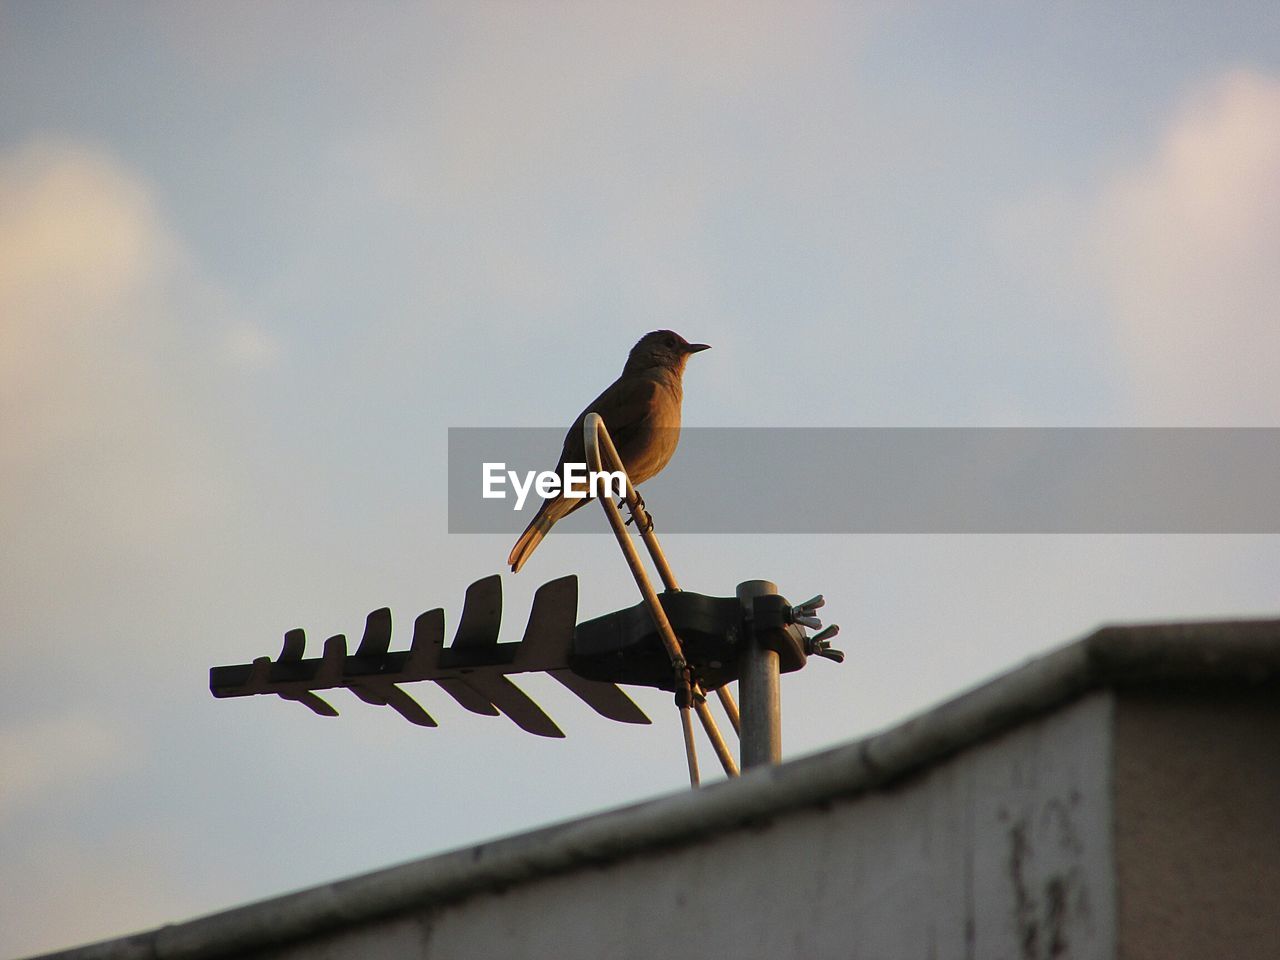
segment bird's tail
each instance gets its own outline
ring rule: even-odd
[[[518,572],[531,554],[557,521],[563,518],[588,502],[590,498],[572,499],[559,497],[545,500],[533,519],[512,548],[507,561],[513,572]]]
[[[507,561],[513,573],[518,572],[538,545],[550,530],[556,519],[547,516],[546,511],[540,511],[534,518],[517,541],[510,553]]]

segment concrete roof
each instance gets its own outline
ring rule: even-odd
[[[774,767],[754,770],[738,779],[412,862],[135,935],[43,956],[68,960],[168,960],[233,956],[432,904],[445,903],[579,866],[616,860],[641,851],[691,842],[750,823],[773,819],[795,809],[872,790],[1096,689],[1108,687],[1165,687],[1238,690],[1280,685],[1280,619],[1105,627],[881,733]]]

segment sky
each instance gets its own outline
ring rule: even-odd
[[[0,957],[16,956],[119,935],[686,788],[678,722],[666,694],[635,691],[653,726],[614,725],[541,676],[520,681],[569,735],[552,742],[459,709],[438,690],[412,689],[441,725],[428,731],[337,691],[338,720],[274,698],[214,701],[206,669],[276,652],[285,629],[358,637],[366,612],[387,604],[400,625],[436,605],[456,619],[467,583],[502,570],[511,641],[540,582],[577,572],[581,620],[636,603],[635,589],[599,514],[600,535],[549,537],[518,576],[503,570],[511,537],[448,533],[445,451],[448,427],[564,427],[615,375],[639,335],[666,326],[714,348],[691,359],[684,389],[686,426],[1280,426],[1280,7],[1271,2],[730,4],[424,3],[53,3],[0,1],[0,860]],[[822,592],[848,661],[817,661],[783,680],[783,753],[794,757],[869,734],[1107,622],[1277,615],[1278,536],[670,535],[662,543],[685,588],[723,596],[745,579],[772,579],[793,601]],[[794,467],[797,497],[821,457]],[[732,469],[718,488],[695,495],[733,497]]]

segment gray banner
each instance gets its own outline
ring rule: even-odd
[[[685,428],[673,462],[641,489],[662,533],[1280,533],[1280,428]],[[506,490],[506,498],[483,498],[485,464],[501,464],[520,475],[554,468],[563,440],[563,429],[451,428],[449,434],[448,520],[450,533],[519,533],[542,500],[531,490],[520,512],[510,480],[490,488]],[[557,526],[557,533],[608,531],[596,508],[583,509]]]

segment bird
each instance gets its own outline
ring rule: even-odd
[[[588,413],[595,412],[601,417],[633,484],[638,485],[656,475],[668,464],[677,447],[681,422],[682,378],[690,355],[710,348],[708,344],[690,343],[672,330],[658,330],[645,334],[631,349],[621,375],[581,412],[565,436],[556,473],[562,477],[565,463],[585,463],[586,457],[583,424]],[[588,502],[589,498],[567,498],[562,494],[546,498],[512,549],[507,560],[513,573],[518,571],[557,521]]]

